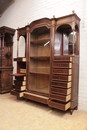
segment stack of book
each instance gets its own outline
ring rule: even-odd
[[[26,89],[26,75],[24,74],[18,73],[20,74],[17,73],[12,75],[16,78],[14,80],[13,91],[12,89],[11,94],[18,96],[16,97],[19,98],[23,97],[23,94]]]

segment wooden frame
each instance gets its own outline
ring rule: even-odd
[[[22,29],[24,29],[26,34],[26,85],[26,92],[24,92],[24,98],[37,101],[46,104],[51,107],[66,111],[66,110],[70,109],[71,113],[74,109],[78,107],[78,92],[79,72],[79,34],[80,20],[78,16],[74,13],[63,17],[50,19],[46,18],[40,19],[35,21],[23,28]],[[49,83],[49,89],[47,93],[46,94],[43,90],[44,86],[48,86]],[[44,43],[49,44],[50,42],[50,47],[44,49]],[[20,34],[22,35],[22,33],[24,34],[21,30],[21,29],[18,29],[18,39]],[[33,86],[35,86],[35,89],[33,89]],[[38,85],[41,88],[37,88]],[[69,48],[70,49],[72,50],[70,52]],[[49,33],[49,38],[48,36]],[[45,78],[48,77],[50,78]]]

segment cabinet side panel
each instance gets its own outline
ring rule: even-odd
[[[1,75],[1,82],[0,80],[1,84],[0,89],[0,93],[10,92],[9,91],[11,90],[12,86],[12,76],[11,76],[13,69],[4,69],[6,70],[2,70]]]
[[[72,83],[72,98],[71,109],[72,109],[78,106],[78,92],[79,78],[79,57],[77,56],[74,57],[73,66],[73,70]]]

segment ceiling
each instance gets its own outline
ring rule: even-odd
[[[0,17],[6,9],[15,1],[13,0],[0,0]]]

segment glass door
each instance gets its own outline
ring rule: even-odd
[[[29,80],[29,90],[38,91],[36,92],[45,93],[49,93],[50,79],[49,80],[50,72],[50,29],[46,28],[48,27],[42,26],[44,27],[40,27],[33,30],[30,35],[30,52],[29,57],[30,55],[29,64],[30,62],[29,71],[29,75],[30,73]]]

